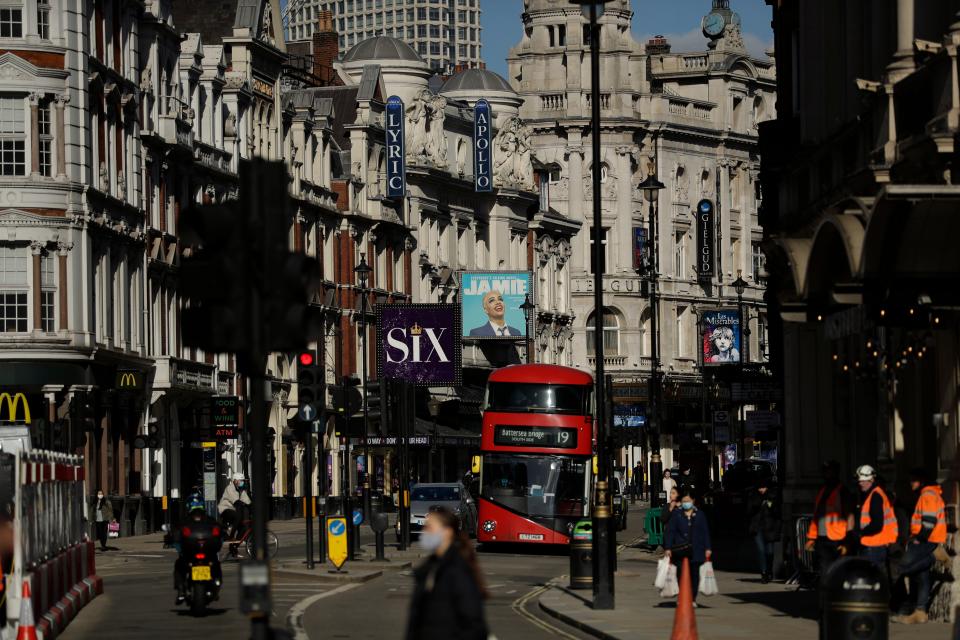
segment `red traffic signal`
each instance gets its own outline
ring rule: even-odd
[[[314,357],[313,353],[309,352],[301,352],[299,355],[299,361],[300,365],[305,366],[312,366],[314,363]]]

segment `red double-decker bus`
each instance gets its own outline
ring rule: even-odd
[[[509,542],[568,544],[573,523],[588,515],[593,447],[593,376],[576,369],[552,365],[532,364],[511,366],[494,371],[489,377],[484,406],[481,447],[480,494],[478,500],[478,541],[482,543]]]

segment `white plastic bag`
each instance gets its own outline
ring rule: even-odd
[[[666,579],[660,595],[664,598],[671,598],[677,596],[679,593],[679,587],[677,579],[677,568],[674,564],[669,564]]]
[[[701,565],[699,583],[699,592],[706,596],[711,596],[718,593],[718,587],[712,563],[708,561]]]
[[[669,558],[665,557],[658,562],[656,575],[654,585],[657,589],[663,589],[669,571],[670,563]]]

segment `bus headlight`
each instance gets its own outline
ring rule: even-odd
[[[485,533],[491,533],[495,531],[497,522],[493,520],[485,520],[482,525],[482,528]]]

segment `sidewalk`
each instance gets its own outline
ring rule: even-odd
[[[717,572],[720,595],[699,598],[700,607],[695,610],[699,635],[706,640],[741,640],[745,638],[767,638],[775,630],[777,640],[807,640],[818,636],[816,593],[785,586],[780,583],[762,584],[757,575],[726,572]],[[616,578],[616,609],[609,611],[594,611],[589,605],[591,594],[590,590],[568,591],[566,580],[542,594],[539,605],[547,613],[594,636],[607,640],[636,639],[640,633],[649,638],[670,638],[675,610],[674,600],[660,599],[659,592],[652,586],[657,558],[654,554],[640,549],[628,548],[621,553]],[[893,640],[943,640],[950,635],[950,627],[942,622],[910,626],[891,624],[889,637]]]

